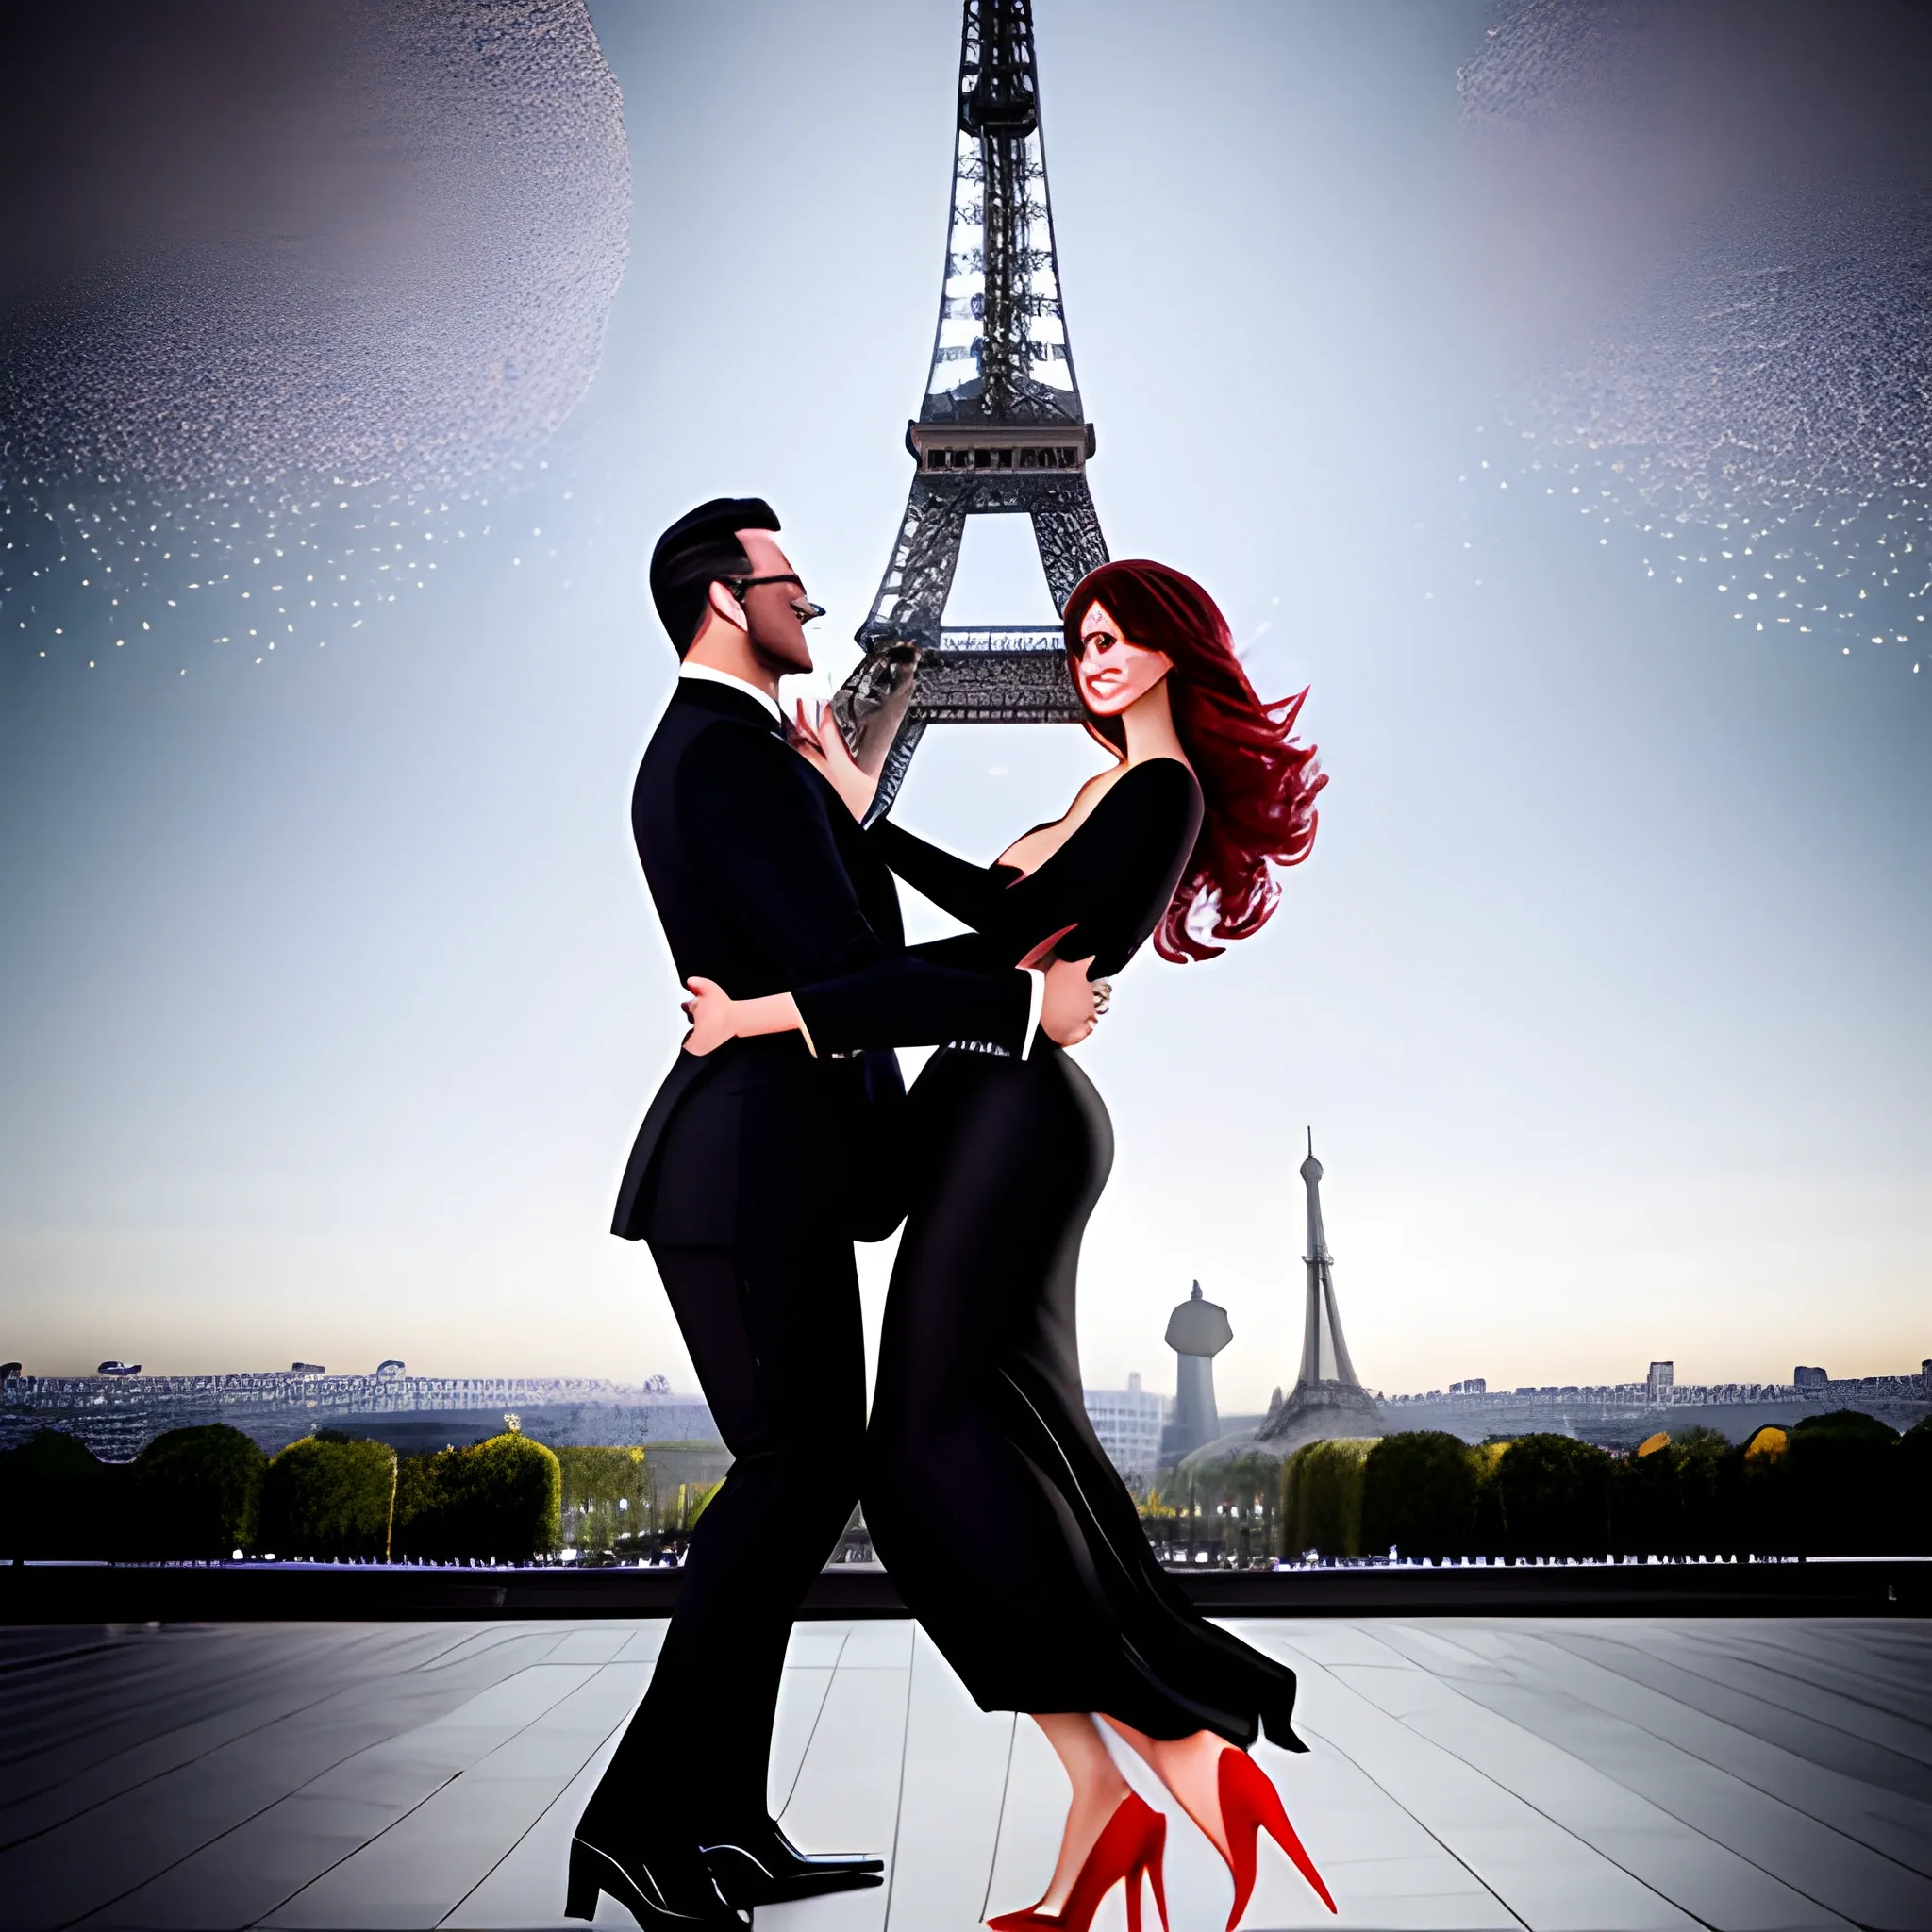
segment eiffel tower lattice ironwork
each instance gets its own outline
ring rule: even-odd
[[[1378,1406],[1359,1381],[1343,1337],[1334,1288],[1332,1257],[1327,1249],[1319,1191],[1324,1170],[1313,1153],[1310,1128],[1307,1156],[1299,1169],[1307,1192],[1307,1225],[1302,1359],[1296,1384],[1288,1401],[1269,1417],[1256,1435],[1257,1443],[1280,1445],[1282,1454],[1305,1441],[1326,1436],[1380,1437],[1388,1428]]]
[[[965,0],[953,188],[944,280],[926,395],[906,436],[916,468],[899,534],[868,617],[856,637],[868,655],[840,693],[844,716],[878,667],[917,654],[912,695],[885,758],[874,814],[889,808],[926,724],[939,723],[1079,721],[1059,630],[1027,626],[958,629],[941,625],[969,515],[1028,514],[1055,607],[1061,609],[1081,577],[1108,558],[1084,472],[1096,441],[1083,410],[1067,334],[1045,175],[1030,0]]]

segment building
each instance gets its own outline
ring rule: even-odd
[[[713,1441],[718,1432],[703,1399],[675,1395],[661,1375],[632,1385],[576,1378],[445,1378],[395,1373],[327,1375],[307,1363],[283,1371],[196,1376],[147,1376],[137,1373],[73,1377],[11,1376],[0,1381],[0,1449],[9,1448],[44,1427],[75,1435],[105,1460],[131,1459],[153,1438],[172,1428],[224,1423],[242,1428],[270,1454],[320,1426],[345,1428],[409,1451],[476,1440],[501,1430],[506,1412],[519,1414],[524,1433],[550,1444],[639,1445],[665,1441]]]
[[[1667,1405],[1671,1402],[1674,1386],[1674,1362],[1666,1360],[1650,1362],[1646,1381],[1647,1399],[1652,1403]],[[1559,1392],[1554,1390],[1548,1392]]]
[[[1084,1407],[1104,1450],[1128,1486],[1140,1489],[1152,1481],[1160,1465],[1163,1435],[1174,1409],[1174,1398],[1143,1390],[1139,1373],[1130,1373],[1126,1390],[1083,1390]]]
[[[1159,1461],[1169,1465],[1218,1439],[1221,1431],[1213,1382],[1212,1357],[1231,1342],[1232,1330],[1224,1308],[1205,1299],[1199,1280],[1193,1282],[1190,1298],[1173,1309],[1164,1339],[1176,1355],[1176,1393],[1172,1422],[1163,1434]]]
[[[1474,1377],[1452,1383],[1449,1390],[1451,1395],[1471,1395],[1487,1393],[1486,1377]]]
[[[1829,1379],[1826,1372],[1822,1366],[1801,1366],[1794,1367],[1792,1381],[1795,1388],[1802,1392],[1823,1391],[1827,1388]]]
[[[1707,1427],[1740,1443],[1767,1424],[1788,1428],[1823,1407],[1846,1407],[1877,1417],[1903,1432],[1932,1413],[1932,1382],[1923,1366],[1917,1373],[1805,1382],[1692,1384],[1672,1381],[1664,1404],[1655,1400],[1649,1378],[1612,1385],[1546,1385],[1489,1391],[1465,1383],[1440,1390],[1383,1397],[1382,1406],[1392,1428],[1444,1430],[1471,1442],[1534,1432],[1566,1434],[1613,1448],[1631,1449],[1658,1430],[1658,1407],[1670,1407],[1669,1427]]]

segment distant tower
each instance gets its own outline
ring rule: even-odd
[[[1379,1436],[1388,1432],[1380,1410],[1359,1382],[1349,1355],[1340,1321],[1319,1196],[1324,1169],[1313,1154],[1310,1129],[1308,1155],[1299,1169],[1307,1195],[1307,1242],[1303,1351],[1296,1385],[1286,1402],[1263,1424],[1256,1441],[1278,1446],[1284,1454],[1302,1443],[1325,1437]]]
[[[1191,1297],[1174,1308],[1164,1337],[1178,1357],[1174,1416],[1162,1442],[1162,1462],[1171,1463],[1218,1438],[1221,1433],[1213,1384],[1212,1357],[1231,1342],[1232,1330],[1224,1307],[1204,1299],[1199,1281],[1193,1282]]]

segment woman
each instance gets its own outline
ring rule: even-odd
[[[1096,1714],[1147,1762],[1231,1868],[1236,1925],[1254,1886],[1258,1831],[1274,1836],[1333,1910],[1333,1903],[1247,1749],[1261,1732],[1292,1751],[1293,1674],[1201,1620],[1153,1559],[1134,1507],[1086,1420],[1076,1346],[1075,1283],[1079,1240],[1112,1161],[1108,1118],[1092,1086],[1062,1052],[1039,1037],[1024,1060],[953,1046],[935,1054],[908,1100],[913,1193],[889,1296],[867,1451],[865,1513],[874,1542],[908,1605],[983,1708],[1031,1712],[1066,1768],[1074,1790],[1053,1883],[1039,1903],[989,1924],[1082,1932],[1112,1884],[1124,1880],[1136,1928],[1144,1874],[1166,1918],[1159,1871],[1166,1821],[1129,1790],[1095,1725]],[[1302,699],[1264,707],[1235,658],[1224,619],[1202,588],[1179,573],[1151,562],[1112,562],[1082,580],[1063,616],[1071,669],[1091,731],[1116,761],[1082,787],[1063,818],[1025,832],[990,869],[965,863],[883,821],[872,830],[895,872],[974,930],[920,951],[988,969],[1075,959],[1096,979],[1119,971],[1147,939],[1173,963],[1208,958],[1265,923],[1279,894],[1270,868],[1305,858],[1317,830],[1315,756],[1289,739]],[[798,1024],[790,996],[738,1003],[693,980],[693,1046]],[[828,722],[805,749],[858,817],[874,791]]]

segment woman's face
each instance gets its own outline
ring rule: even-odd
[[[1100,717],[1119,716],[1153,690],[1173,671],[1173,660],[1166,654],[1127,641],[1105,607],[1097,602],[1086,610],[1079,628],[1080,651],[1074,664],[1074,675],[1082,702],[1090,712]]]

